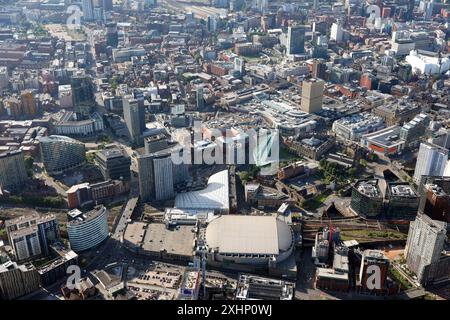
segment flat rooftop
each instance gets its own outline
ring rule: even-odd
[[[329,268],[317,268],[316,270],[316,274],[318,278],[329,278],[333,279],[338,280],[348,281],[348,273],[341,273],[337,272],[333,269]]]
[[[192,230],[193,226],[178,226],[172,230],[166,228],[165,224],[153,223],[147,225],[147,229],[142,244],[142,249],[146,251],[155,252],[165,252],[169,254],[187,256],[192,256],[193,254],[195,243],[195,234]]]
[[[132,222],[134,223],[129,223],[126,228],[124,235],[124,241],[127,241],[137,246],[141,244],[145,234],[147,224],[142,222]]]
[[[356,188],[360,193],[365,195],[369,197],[380,197],[380,192],[378,186],[378,180],[362,180],[357,182],[355,186]]]
[[[401,127],[397,126],[391,126],[391,127],[380,130],[373,133],[368,134],[363,137],[364,138],[369,141],[378,145],[380,145],[386,147],[392,147],[400,144],[404,142],[400,139],[400,133]]]
[[[414,189],[408,184],[389,184],[389,190],[391,194],[392,195],[398,197],[418,197],[418,196]]]

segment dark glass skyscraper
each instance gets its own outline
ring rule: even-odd
[[[89,76],[83,75],[78,76],[74,76],[71,80],[72,93],[74,109],[78,116],[84,117],[90,114],[95,103],[93,84]]]
[[[304,53],[305,35],[305,26],[298,25],[296,26],[292,26],[288,28],[287,41],[287,54],[300,54]]]
[[[106,24],[106,38],[107,46],[112,46],[110,47],[116,48],[118,45],[118,37],[117,24],[112,22]]]

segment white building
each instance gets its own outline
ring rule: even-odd
[[[175,208],[182,209],[206,211],[211,210],[216,213],[229,214],[229,177],[228,170],[224,170],[209,176],[207,188],[200,190],[177,194],[175,201]]]
[[[412,50],[406,58],[406,62],[411,65],[413,74],[421,74],[428,75],[444,73],[450,70],[450,59],[447,57],[439,57],[436,53],[423,51],[419,50]]]
[[[431,144],[427,143],[421,143],[420,146],[413,179],[416,184],[419,184],[422,176],[425,175],[438,176],[442,176],[444,173],[448,158],[448,149],[443,148],[436,145]]]
[[[86,213],[82,213],[77,209],[72,210],[68,214],[70,220],[67,224],[67,230],[71,249],[76,252],[84,251],[89,249],[98,245],[108,237],[109,232],[107,219],[108,217],[108,211],[104,206],[100,206]]]
[[[342,42],[343,38],[343,30],[342,26],[338,23],[333,23],[333,24],[331,28],[331,32],[330,39],[336,41],[337,43]]]
[[[411,222],[405,249],[406,257],[408,268],[416,274],[419,281],[425,276],[424,272],[426,267],[439,261],[445,243],[446,235],[446,223],[432,219],[424,214],[419,214],[415,220],[416,221]]]
[[[381,117],[373,115],[369,113],[361,113],[339,119],[333,122],[332,129],[337,135],[343,138],[355,141],[359,141],[362,136],[366,134],[374,132],[384,128],[385,126],[383,119]]]

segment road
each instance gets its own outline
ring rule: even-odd
[[[56,181],[51,177],[46,174],[43,168],[43,164],[41,163],[36,163],[34,166],[34,173],[36,178],[42,180],[43,180],[46,185],[55,189],[57,193],[65,198],[67,197],[66,193],[66,189],[65,189]]]

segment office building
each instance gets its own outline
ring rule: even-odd
[[[166,149],[160,151],[148,154],[138,155],[137,158],[139,181],[139,187],[141,200],[145,202],[152,200],[167,200],[173,198],[174,194],[174,167],[177,166],[173,164],[171,156],[170,149]]]
[[[49,255],[50,245],[59,239],[59,229],[58,224],[54,215],[40,216],[37,212],[8,220],[7,220],[5,224],[9,242],[14,252],[17,261],[26,261],[35,258]]]
[[[342,42],[343,41],[343,37],[344,31],[340,23],[333,23],[331,28],[331,32],[330,39],[335,41],[338,43]]]
[[[443,176],[445,168],[448,158],[448,149],[443,148],[429,143],[421,143],[420,146],[415,169],[413,179],[416,184],[419,184],[422,176]]]
[[[415,0],[408,0],[407,5],[407,11],[405,15],[405,19],[406,21],[410,21],[414,19],[414,14]]]
[[[262,50],[262,45],[258,43],[247,42],[243,43],[236,43],[234,47],[236,55],[247,56],[254,56],[259,54]]]
[[[301,110],[308,113],[316,113],[322,109],[323,98],[324,82],[323,80],[315,79],[310,79],[308,80],[304,80],[302,84],[302,93],[301,106]]]
[[[417,213],[419,206],[419,197],[416,191],[407,183],[399,183],[393,182],[387,184],[386,197],[388,199],[388,203],[386,211],[386,216],[393,218],[414,218]]]
[[[198,86],[196,90],[196,106],[197,110],[202,110],[204,107],[204,96],[203,98],[204,89],[202,86]]]
[[[304,44],[305,46],[305,36],[306,28],[307,27],[298,25],[296,26],[292,26],[288,27],[287,35],[286,48],[286,54],[289,55],[301,54],[305,53]]]
[[[390,265],[389,260],[386,256],[383,251],[377,250],[364,250],[361,260],[361,264],[359,272],[359,282],[362,292],[369,292],[379,294],[385,294],[387,287],[387,277]],[[373,274],[378,274],[372,270],[367,270],[372,268],[374,268],[370,266],[377,266],[379,271],[379,288],[376,288],[376,279],[369,277]],[[371,287],[375,285],[375,288]]]
[[[387,126],[401,125],[412,120],[420,113],[421,109],[420,104],[412,104],[408,102],[403,101],[399,102],[394,102],[396,103],[384,104],[374,109],[374,114],[381,117],[385,122]]]
[[[430,119],[429,115],[423,113],[419,113],[421,114],[416,115],[412,120],[406,123],[401,127],[399,135],[400,139],[405,140],[405,147],[410,148],[414,148],[418,146],[420,141],[420,138],[425,135],[426,129],[430,123]]]
[[[444,248],[447,230],[447,223],[435,220],[423,214],[419,214],[415,221],[411,222],[405,249],[406,262],[409,269],[416,274],[419,282],[424,285],[431,283],[436,279],[434,272],[439,270],[440,259],[447,260],[445,256],[443,257],[442,252]],[[447,278],[450,276],[447,268]]]
[[[167,153],[168,154],[155,155],[153,162],[154,172],[155,194],[155,200],[166,200],[174,197],[173,185],[174,187],[173,174],[173,164],[171,154]]]
[[[59,85],[58,90],[58,94],[59,104],[62,109],[68,108],[72,108],[73,107],[73,103],[72,90],[71,85]]]
[[[96,158],[95,160],[105,180],[113,179],[124,180],[126,181],[130,179],[131,172],[130,169],[131,163],[131,159],[125,151],[121,148],[115,145],[112,145],[105,148],[96,153]]]
[[[80,118],[79,120],[84,117],[88,116],[91,112],[94,105],[95,105],[94,90],[91,78],[85,75],[77,75],[71,78],[71,86],[73,103],[74,109],[77,114]],[[89,0],[87,1],[93,1]]]
[[[25,166],[23,151],[19,150],[16,150],[7,152],[0,153],[0,187],[11,191],[15,191],[21,188],[27,182],[28,178],[27,172]]]
[[[240,75],[243,76],[245,72],[245,60],[241,58],[237,57],[236,57],[234,61],[234,70],[239,72]]]
[[[85,155],[85,146],[83,142],[64,136],[51,135],[53,136],[43,137],[39,139],[40,143],[41,159],[44,165],[46,171],[50,174],[58,174],[77,167],[84,164],[86,160]]]
[[[5,255],[0,254],[0,300],[13,300],[32,293],[40,288],[40,278],[34,266],[29,263],[25,264],[19,264],[12,261]]]
[[[353,211],[359,215],[369,218],[378,216],[382,213],[383,207],[383,199],[380,191],[378,185],[378,180],[358,180],[354,185],[352,191],[350,207]]]
[[[125,123],[126,123],[130,139],[135,144],[140,146],[143,142],[142,134],[144,130],[141,123],[142,121],[142,112],[140,109],[139,101],[130,95],[123,97],[123,111]]]
[[[212,33],[216,32],[217,28],[217,17],[212,15],[209,15],[207,19],[207,30]]]
[[[332,126],[332,130],[339,136],[343,138],[355,141],[359,141],[363,135],[373,132],[377,131],[385,127],[384,122],[381,117],[375,116],[370,113],[361,113],[353,115],[344,117],[333,122]]]
[[[106,239],[109,235],[108,222],[108,210],[103,206],[99,206],[94,209],[85,213],[83,213],[77,209],[71,210],[68,214],[67,230],[71,249],[76,252],[84,251],[92,248],[98,245]]]
[[[247,274],[240,274],[236,292],[236,300],[293,300],[294,294],[295,284],[284,280],[273,279]]]
[[[360,142],[361,146],[381,155],[388,156],[396,155],[401,154],[405,147],[405,140],[401,139],[399,135],[401,128],[398,126],[393,126],[363,135]]]
[[[100,0],[102,8],[105,10],[103,11],[112,11],[113,9],[113,0]],[[154,0],[155,2],[157,1],[155,0]]]
[[[422,213],[430,217],[434,220],[450,222],[450,177],[432,176],[422,176],[418,189],[420,197],[419,209],[419,213]]]
[[[118,37],[117,24],[115,23],[107,23],[106,26],[106,42],[107,46],[110,46],[114,48],[117,48],[118,44]]]
[[[321,59],[316,59],[313,61],[312,70],[312,77],[316,79],[320,79],[325,80],[327,67],[326,68],[325,60]]]
[[[93,0],[82,0],[82,5],[83,17],[85,21],[94,21],[94,5]]]

